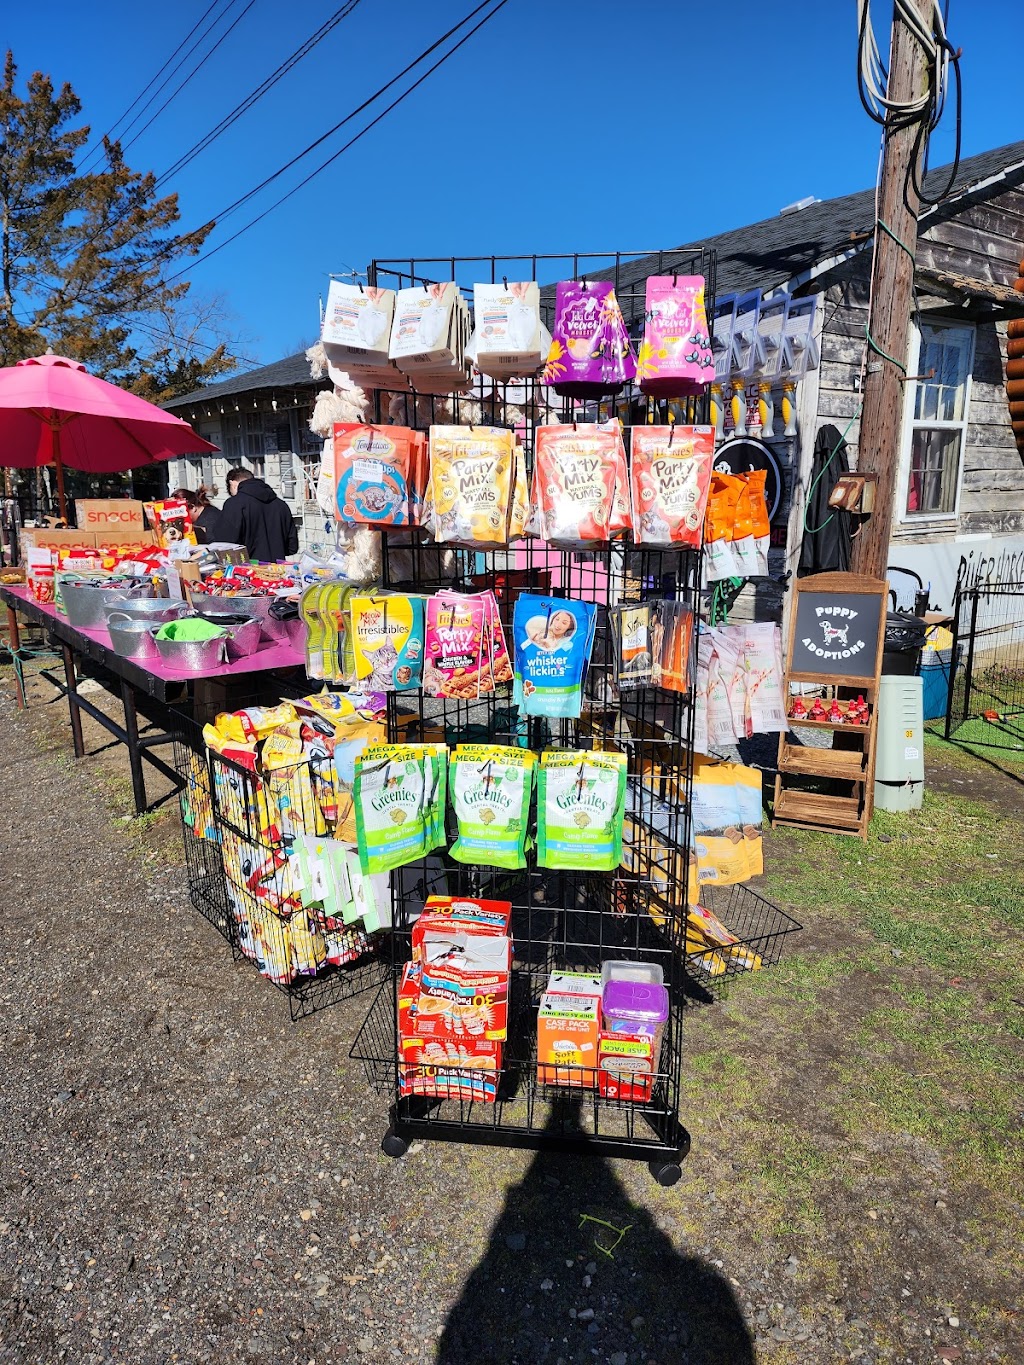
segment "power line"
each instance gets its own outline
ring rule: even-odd
[[[193,79],[252,8],[256,0],[248,0],[247,4],[192,70],[171,93],[164,102],[132,138],[122,144],[122,149],[125,150],[137,141]],[[130,126],[123,131],[129,131]]]
[[[256,88],[212,129],[157,178],[157,186],[179,172],[206,149],[251,108],[300,61],[306,56],[344,19],[356,8],[361,0],[348,0],[339,9]]]
[[[103,145],[105,140],[112,137],[114,131],[134,109],[177,56],[202,24],[222,0],[212,0],[211,3],[157,72],[124,112],[114,121],[100,140],[99,144],[90,152],[86,152],[79,173],[84,173],[88,164],[92,164]],[[230,0],[229,7],[235,1]]]

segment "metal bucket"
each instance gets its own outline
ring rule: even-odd
[[[147,583],[135,588],[113,588],[92,584],[78,584],[62,581],[60,589],[61,597],[69,624],[77,629],[99,629],[105,626],[105,607],[111,604],[139,598],[153,598],[153,587]]]
[[[197,611],[206,616],[231,615],[242,615],[259,620],[266,639],[278,638],[266,627],[270,609],[275,599],[271,597],[239,596],[223,597],[206,594],[200,591],[192,590],[191,595],[192,602]]]
[[[272,608],[264,624],[264,630],[273,640],[291,642],[295,640],[296,624],[302,624],[297,608],[297,603],[279,598],[272,603]]]
[[[201,619],[205,619],[216,625],[220,625],[228,632],[227,649],[229,658],[240,658],[249,656],[256,652],[262,638],[261,622],[255,617],[245,617],[240,614],[210,613],[203,610],[197,614]]]
[[[177,640],[156,638],[159,627],[151,627],[150,632],[160,657],[169,668],[182,673],[202,674],[225,663],[228,632],[224,629],[217,635],[204,640]]]
[[[107,628],[115,653],[124,658],[140,660],[153,659],[160,656],[151,632],[151,621],[133,618],[125,612],[112,609],[107,613]]]
[[[108,623],[112,615],[125,615],[132,619],[149,625],[160,624],[192,614],[191,608],[181,599],[172,600],[163,598],[143,599],[108,602],[103,606]]]

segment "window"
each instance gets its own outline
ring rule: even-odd
[[[911,415],[904,518],[954,516],[956,512],[969,405],[969,388],[974,346],[974,327],[932,322],[921,324],[917,359],[912,359],[912,371],[922,377],[914,380]]]

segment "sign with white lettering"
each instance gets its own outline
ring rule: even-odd
[[[881,595],[861,593],[821,593],[808,591],[799,593],[790,667],[791,672],[847,676],[859,678],[875,678],[879,623],[884,600]]]

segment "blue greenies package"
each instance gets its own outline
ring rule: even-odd
[[[621,864],[627,769],[627,755],[609,752],[547,751],[541,755],[538,783],[538,866],[574,870],[612,871]]]
[[[514,650],[514,679],[513,700],[525,715],[555,717],[579,717],[581,710],[582,687],[594,640],[597,610],[593,604],[580,601],[521,594],[515,604],[513,620]]]
[[[458,820],[458,839],[450,850],[450,857],[463,863],[517,870],[526,866],[525,850],[536,759],[532,752],[514,747],[482,744],[464,744],[457,747],[452,759],[449,780],[452,804]]]
[[[389,870],[417,860],[445,842],[444,825],[447,779],[447,750],[444,745],[430,744],[368,745],[355,765],[354,796],[357,842],[360,865],[365,876]]]

